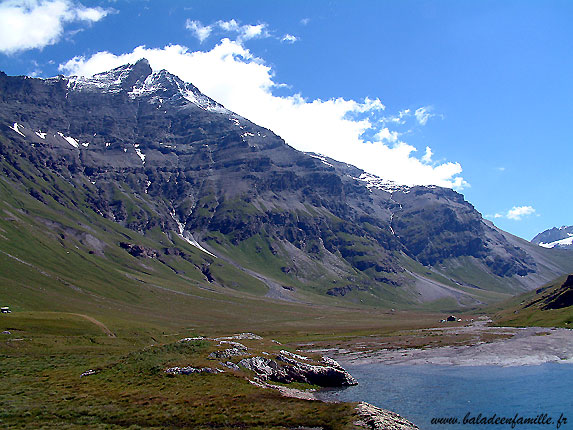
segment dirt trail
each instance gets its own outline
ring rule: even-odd
[[[72,315],[75,315],[83,318],[96,325],[102,329],[109,337],[116,337],[116,336],[106,325],[99,321],[94,318],[84,314],[72,313]]]

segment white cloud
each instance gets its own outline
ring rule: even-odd
[[[191,30],[201,43],[209,37],[215,29],[219,29],[227,33],[234,33],[237,35],[236,42],[241,43],[252,39],[270,37],[267,24],[263,23],[254,25],[242,25],[234,19],[226,21],[221,20],[209,25],[203,25],[200,21],[187,19],[185,28]]]
[[[204,26],[198,21],[188,19],[185,25],[186,29],[191,30],[201,43],[208,38],[212,31],[212,26]]]
[[[100,7],[89,8],[69,0],[8,0],[0,3],[0,52],[10,54],[26,50],[43,47],[57,43],[62,37],[64,30],[64,24],[78,21],[89,22],[97,22],[111,12]]]
[[[425,154],[422,158],[422,161],[428,164],[432,162],[432,158],[433,152],[429,146],[426,146],[426,150]]]
[[[68,74],[91,75],[128,63],[133,63],[145,56],[155,70],[165,69],[194,84],[203,92],[232,110],[260,125],[269,128],[284,138],[287,143],[299,150],[316,152],[357,166],[366,171],[401,184],[436,185],[461,189],[470,185],[460,176],[462,169],[458,162],[431,163],[432,150],[427,148],[422,158],[416,157],[416,148],[400,140],[400,135],[374,119],[385,107],[379,100],[366,98],[362,101],[339,98],[307,100],[300,94],[277,96],[273,94],[273,90],[284,85],[275,81],[273,71],[261,58],[256,57],[238,41],[224,39],[208,52],[190,52],[186,47],[175,45],[158,48],[137,47],[132,53],[117,55],[102,51],[88,58],[76,57],[60,66],[60,70]],[[230,29],[235,27],[234,22],[227,22]]]
[[[515,206],[507,212],[506,217],[509,219],[518,221],[522,219],[522,217],[534,214],[537,211],[531,206]]]
[[[309,24],[310,20],[310,18],[304,18],[300,20],[300,23],[305,26]]]
[[[494,219],[505,218],[511,220],[520,221],[524,217],[535,214],[536,210],[531,206],[514,206],[509,210],[505,213],[496,213],[493,215],[488,215],[485,217]]]
[[[436,116],[433,114],[429,112],[433,109],[429,106],[425,107],[421,107],[417,109],[416,110],[414,114],[416,119],[420,125],[424,126],[431,117]]]
[[[282,37],[281,42],[291,43],[294,43],[299,40],[296,36],[290,34],[286,34]]]
[[[242,26],[240,32],[239,37],[243,40],[249,40],[254,38],[263,37],[268,37],[268,33],[266,29],[266,24],[259,24],[257,25],[248,25]]]
[[[229,32],[238,32],[240,27],[237,21],[233,19],[232,19],[228,21],[223,21],[221,20],[217,21],[217,25],[222,29]]]
[[[397,124],[405,124],[406,120],[404,119],[412,115],[410,109],[406,109],[399,112],[398,115],[387,117],[383,119],[386,122],[391,122]]]
[[[387,127],[385,127],[380,129],[380,130],[375,136],[376,139],[382,142],[385,142],[394,143],[398,142],[399,135],[398,132],[394,131],[390,131]]]

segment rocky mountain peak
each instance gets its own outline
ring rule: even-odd
[[[129,90],[138,82],[146,81],[144,80],[153,73],[148,61],[144,58],[133,64],[128,64],[120,66],[109,71],[95,74],[91,77],[73,76],[68,78],[68,89],[72,91],[93,92],[116,93],[125,90]]]
[[[573,226],[563,226],[559,228],[555,227],[544,231],[535,236],[531,241],[533,243],[546,248],[552,248],[573,249]]]
[[[144,98],[150,101],[161,104],[168,102],[179,106],[193,104],[204,110],[222,113],[231,113],[220,104],[200,92],[193,84],[185,82],[177,76],[164,69],[154,72],[146,58],[138,60],[135,64],[128,64],[120,66],[109,71],[96,74],[91,77],[72,76],[68,78],[68,92],[107,93],[117,93],[126,92],[131,99]]]
[[[146,78],[153,73],[153,71],[147,59],[143,58],[132,65],[128,65],[128,72],[121,86],[125,89],[130,89],[138,82],[145,81]]]

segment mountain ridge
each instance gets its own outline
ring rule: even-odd
[[[573,249],[573,226],[563,226],[559,228],[555,227],[544,231],[535,236],[531,241],[533,243],[546,248]]]
[[[176,273],[190,275],[167,262],[180,248],[179,239],[196,249],[195,270],[204,283],[228,288],[221,275],[213,272],[218,260],[267,285],[269,297],[299,301],[334,300],[355,304],[416,306],[424,303],[447,302],[449,306],[475,306],[515,292],[531,289],[573,268],[569,254],[537,248],[498,229],[483,218],[458,192],[440,187],[404,187],[371,175],[353,166],[316,154],[305,154],[291,148],[279,136],[230,111],[167,71],[153,72],[145,60],[88,78],[51,78],[45,80],[1,74],[0,149],[6,189],[11,193],[24,193],[57,212],[61,206],[82,207],[86,218],[101,217],[139,234],[128,241],[115,239],[106,246],[137,254],[136,258],[153,258],[164,261]],[[30,183],[23,188],[23,177]]]

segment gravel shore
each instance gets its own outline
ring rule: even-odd
[[[512,337],[487,343],[483,342],[461,346],[449,346],[421,349],[412,348],[404,349],[383,349],[372,351],[337,353],[334,357],[343,364],[359,364],[380,363],[398,365],[432,364],[470,366],[491,365],[508,366],[535,365],[552,362],[567,363],[573,363],[573,330],[558,328],[548,328],[530,327],[526,328],[494,327],[487,326],[488,321],[481,320],[467,326],[462,327],[440,328],[435,330],[451,330],[456,333],[476,335],[478,338],[485,334],[504,334]]]

